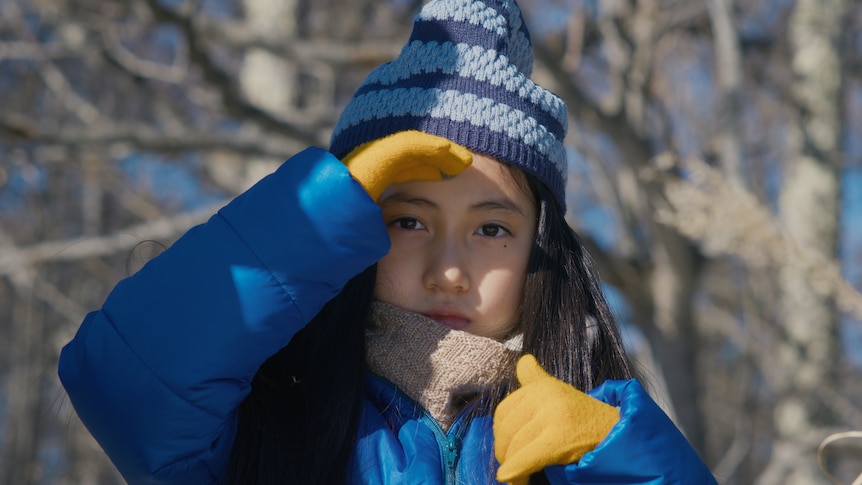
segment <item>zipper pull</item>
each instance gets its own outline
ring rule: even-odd
[[[446,456],[447,466],[450,470],[454,471],[457,461],[459,453],[460,444],[460,440],[458,436],[454,435],[447,436],[446,442],[447,452]]]

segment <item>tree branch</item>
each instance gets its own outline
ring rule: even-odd
[[[0,133],[5,132],[12,137],[45,143],[63,145],[71,147],[90,147],[97,145],[128,144],[137,148],[166,153],[189,151],[206,151],[220,149],[230,150],[240,154],[284,158],[305,148],[306,144],[293,140],[251,133],[225,134],[196,131],[185,131],[168,133],[155,131],[148,125],[99,124],[87,127],[56,128],[34,124],[22,115],[8,114],[0,114]]]
[[[266,129],[276,133],[289,136],[308,145],[321,145],[327,142],[313,131],[301,126],[287,122],[276,117],[265,111],[255,107],[244,100],[228,74],[217,65],[205,50],[192,18],[178,13],[163,5],[157,0],[144,0],[158,21],[169,23],[177,27],[186,41],[191,62],[200,68],[205,80],[214,87],[220,94],[225,107],[229,113],[239,119],[243,119],[253,122]]]
[[[47,262],[74,261],[110,255],[129,250],[142,241],[151,240],[166,241],[174,239],[185,232],[191,227],[205,221],[228,201],[221,201],[196,210],[127,227],[121,232],[95,237],[43,242],[22,248],[7,247],[0,257],[0,275],[10,275],[24,268]]]
[[[715,65],[718,89],[718,134],[719,156],[725,174],[731,183],[744,186],[744,179],[742,175],[742,151],[739,130],[741,115],[742,91],[742,75],[740,47],[731,16],[730,7],[726,0],[707,0],[713,32],[716,60]]]

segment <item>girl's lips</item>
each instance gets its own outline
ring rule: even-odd
[[[446,327],[456,330],[464,330],[469,325],[470,321],[466,318],[460,315],[446,314],[426,314],[427,317]]]

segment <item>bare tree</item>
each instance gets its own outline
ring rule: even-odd
[[[541,60],[572,108],[576,137],[572,142],[591,165],[589,186],[599,188],[593,198],[614,216],[615,245],[592,245],[605,277],[625,294],[634,322],[646,334],[666,382],[680,425],[725,481],[737,483],[785,483],[791,468],[799,468],[803,484],[826,480],[816,470],[816,444],[834,427],[858,426],[858,407],[846,405],[845,392],[830,392],[846,386],[836,381],[838,369],[847,369],[837,338],[838,322],[832,301],[843,292],[858,295],[828,262],[834,260],[839,216],[838,164],[844,119],[836,106],[850,106],[840,88],[841,65],[855,55],[840,48],[848,5],[788,6],[760,24],[763,30],[743,29],[738,25],[760,21],[757,3],[714,1],[699,3],[602,1],[571,9],[590,20],[571,22],[538,46]],[[683,161],[700,158],[721,168],[721,191],[696,190],[697,166]],[[790,273],[822,287],[791,295],[787,286]],[[806,237],[819,239],[801,265],[784,240],[809,250]],[[802,158],[830,174],[815,178],[798,167]],[[829,151],[796,140],[819,135],[829,140]],[[782,218],[799,218],[795,224],[775,225],[773,212],[763,207],[781,207]],[[800,388],[797,372],[804,369],[819,385]],[[805,436],[788,436],[778,429],[792,427],[802,419]],[[766,228],[772,228],[769,246],[752,249]],[[817,61],[799,57],[817,46]],[[794,335],[787,315],[800,322]],[[691,81],[696,75],[711,78],[705,83]],[[767,189],[778,179],[781,190]],[[794,233],[803,227],[808,236]]]
[[[817,2],[798,0],[790,17],[788,35],[791,47],[792,101],[797,122],[789,134],[788,157],[790,161],[782,188],[779,203],[785,230],[796,243],[829,260],[836,256],[840,216],[839,188],[842,115],[842,60],[841,43],[849,1]],[[782,337],[776,344],[775,354],[777,362],[771,379],[777,398],[775,413],[775,458],[761,478],[760,483],[784,483],[798,485],[814,483],[820,474],[813,456],[817,444],[829,434],[823,428],[836,423],[817,390],[822,386],[836,389],[840,361],[835,359],[839,348],[837,316],[832,298],[825,298],[812,289],[818,283],[811,274],[795,265],[784,265],[779,276]]]
[[[861,125],[862,86],[858,32],[862,30],[862,5],[844,0],[783,2],[644,0],[519,0],[532,32],[537,58],[535,77],[567,100],[570,110],[570,219],[588,245],[606,281],[624,298],[627,327],[643,360],[645,380],[724,484],[826,483],[816,468],[816,444],[831,432],[862,429],[860,370],[844,358],[839,329],[862,321],[862,297],[843,276],[836,251],[841,233],[840,174],[860,168]],[[310,144],[326,147],[333,123],[356,87],[372,67],[397,55],[421,1],[321,0],[227,0],[214,2],[146,0],[13,0],[0,4],[0,284],[0,481],[11,483],[119,484],[121,479],[73,414],[54,376],[57,356],[89,309],[97,308],[118,281],[286,158]],[[850,460],[838,456],[838,479],[850,481]]]

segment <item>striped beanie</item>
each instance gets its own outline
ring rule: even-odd
[[[493,157],[535,176],[553,193],[561,209],[565,211],[566,157],[563,141],[567,127],[566,106],[562,100],[530,80],[533,58],[530,36],[515,0],[433,0],[424,6],[415,21],[410,39],[396,59],[374,69],[360,86],[342,114],[333,132],[330,151],[341,159],[359,145],[400,131],[416,130],[447,138],[475,152]]]

